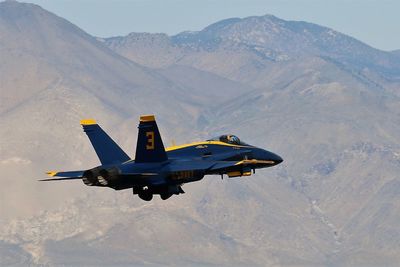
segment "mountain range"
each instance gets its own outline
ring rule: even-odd
[[[100,38],[89,35],[76,26],[36,5],[8,1],[0,3],[0,123],[0,166],[2,174],[0,192],[0,265],[144,265],[245,266],[288,265],[396,265],[400,260],[399,194],[400,190],[400,62],[397,51],[384,52],[331,29],[307,22],[286,21],[271,15],[221,20],[197,32],[184,32],[171,37],[165,34],[133,33],[122,37]],[[44,184],[36,182],[48,168],[81,169],[93,167],[98,163],[90,145],[79,126],[79,119],[94,117],[133,158],[138,116],[147,113],[155,113],[165,144],[200,140],[224,133],[234,133],[249,143],[275,151],[286,160],[276,168],[264,170],[248,178],[231,179],[207,178],[200,182],[183,186],[186,193],[166,201],[140,202],[129,190],[121,192],[84,187],[80,182]]]

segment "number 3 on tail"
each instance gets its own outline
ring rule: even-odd
[[[148,150],[153,150],[154,148],[154,132],[152,131],[148,132],[146,132],[147,141],[146,148]]]

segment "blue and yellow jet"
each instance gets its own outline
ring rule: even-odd
[[[133,188],[133,194],[137,194],[143,200],[150,201],[156,193],[164,200],[174,195],[184,193],[181,186],[186,183],[202,180],[205,175],[226,175],[230,177],[250,176],[255,169],[275,166],[283,161],[281,157],[269,151],[246,144],[234,135],[224,135],[205,141],[170,147],[165,149],[156,123],[154,115],[145,115],[140,118],[135,160],[131,159],[102,129],[94,120],[90,119],[81,121],[84,131],[88,136],[102,165],[88,170],[59,172],[54,171],[46,173],[53,177],[61,177],[41,180],[42,181],[53,181],[81,179],[85,185],[92,186],[108,187],[118,190]]]

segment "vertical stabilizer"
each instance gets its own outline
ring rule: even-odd
[[[156,123],[154,115],[144,115],[140,117],[140,122],[138,128],[139,129],[138,134],[135,162],[139,163],[148,162],[162,162],[168,160],[167,155]]]
[[[85,120],[81,120],[81,124],[90,141],[91,142],[96,153],[102,165],[112,164],[124,162],[131,159],[107,134],[96,122],[95,120],[91,119],[87,119]]]

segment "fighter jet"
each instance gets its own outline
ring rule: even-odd
[[[184,193],[181,185],[191,182],[199,181],[206,175],[216,175],[232,177],[250,176],[256,169],[274,166],[284,161],[280,156],[266,150],[247,144],[234,135],[224,135],[204,141],[169,147],[165,149],[155,119],[155,115],[142,115],[140,119],[135,159],[130,158],[92,118],[80,122],[92,145],[102,165],[87,170],[73,171],[51,171],[46,173],[52,177],[60,177],[40,180],[41,181],[82,180],[85,185],[90,186],[108,187],[118,190],[133,188],[133,195],[138,195],[142,200],[151,201],[154,195],[160,195],[161,199],[166,200],[172,196]]]

